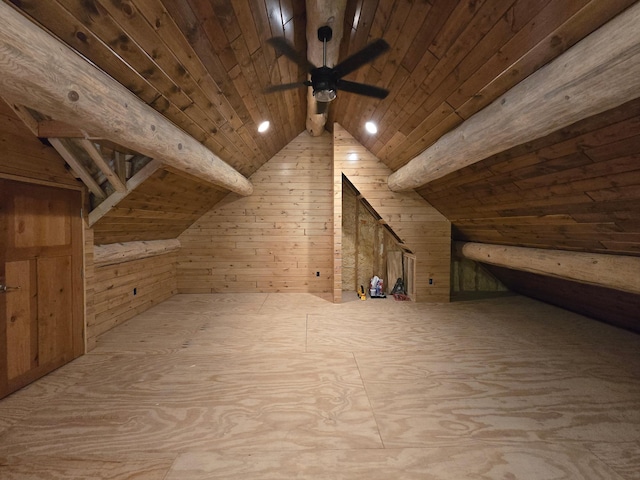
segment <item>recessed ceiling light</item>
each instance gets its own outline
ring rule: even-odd
[[[351,161],[356,161],[358,160],[358,156],[357,153],[350,153],[348,156],[348,160]]]
[[[269,129],[270,123],[269,121],[265,121],[261,123],[258,128],[258,132],[263,133]]]
[[[366,122],[365,127],[368,133],[373,134],[377,133],[378,130],[376,124],[370,121],[368,122]]]

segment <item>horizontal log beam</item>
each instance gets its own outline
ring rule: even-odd
[[[0,30],[0,89],[9,101],[30,107],[55,119],[90,132],[94,135],[109,140],[237,193],[241,195],[250,195],[253,190],[252,184],[242,175],[192,137],[184,132],[113,79],[96,68],[64,44],[25,18],[8,5],[0,1],[0,16],[2,23]]]
[[[444,135],[430,147],[387,178],[389,187],[392,191],[402,191],[416,188],[510,148],[543,136],[583,119],[616,107],[640,96],[640,36],[637,31],[640,20],[640,3],[637,3],[566,51],[549,64],[535,72],[485,108],[471,117],[454,130]]]
[[[640,294],[640,257],[635,257],[620,255],[589,253],[531,248],[464,242],[455,242],[455,249],[459,256],[482,263],[543,275],[609,288],[632,293]]]
[[[94,246],[94,265],[97,267],[127,262],[178,251],[181,247],[180,241],[176,239],[169,239],[167,240],[143,241],[98,245]]]

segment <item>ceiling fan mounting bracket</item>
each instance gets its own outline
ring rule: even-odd
[[[318,28],[318,39],[322,42],[326,41],[330,41],[332,38],[332,28],[329,26],[325,25]]]

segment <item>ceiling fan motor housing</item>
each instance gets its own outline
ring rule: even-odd
[[[324,102],[328,102],[334,100],[336,97],[336,90],[337,80],[332,69],[326,66],[322,66],[311,71],[311,82],[313,86],[313,94],[317,101]]]

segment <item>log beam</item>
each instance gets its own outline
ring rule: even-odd
[[[107,139],[239,194],[250,195],[253,190],[252,184],[242,175],[192,137],[188,135],[113,79],[96,68],[68,47],[25,18],[8,5],[0,1],[0,16],[2,23],[0,30],[0,88],[8,100],[37,110],[55,119],[90,132],[94,135]]]
[[[398,192],[416,188],[510,148],[543,136],[583,119],[616,107],[640,96],[640,36],[637,31],[640,20],[640,3],[637,3],[573,46],[547,65],[535,72],[485,108],[471,117],[457,128],[441,137],[437,142],[387,178],[389,189]]]
[[[168,239],[166,240],[143,241],[98,245],[94,246],[94,265],[97,267],[127,262],[131,261],[169,253],[179,250],[181,246],[179,239]]]
[[[640,294],[640,257],[606,254],[602,254],[532,248],[465,242],[454,242],[455,249],[459,256],[479,262],[522,271],[559,278],[592,285],[600,286],[636,294]]]
[[[346,4],[346,0],[306,0],[306,6],[307,24],[306,28],[307,46],[307,57],[310,62],[318,67],[323,65],[323,45],[318,39],[318,28],[327,25],[332,28],[332,39],[327,44],[327,65],[331,67],[336,66],[339,56],[339,49],[343,34],[343,27]],[[316,101],[311,88],[307,88],[307,112],[306,129],[311,136],[317,136],[321,135],[326,124],[328,111],[318,115]]]
[[[106,198],[106,194],[97,183],[91,174],[82,163],[67,146],[65,139],[51,138],[50,137],[49,142],[58,153],[62,157],[72,170],[95,196],[100,199]]]
[[[105,176],[113,188],[118,192],[126,192],[126,187],[120,178],[111,168],[107,162],[103,157],[101,153],[91,141],[86,139],[81,139],[77,141]]]
[[[126,182],[126,188],[124,192],[115,192],[108,197],[88,214],[89,226],[93,226],[98,220],[104,216],[122,200],[127,196],[141,184],[161,168],[161,163],[152,158],[145,166]]]

